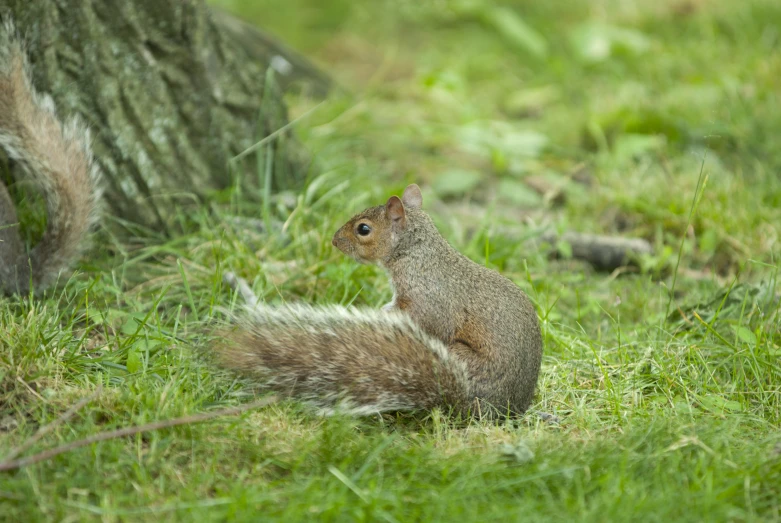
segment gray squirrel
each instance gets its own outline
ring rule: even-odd
[[[360,263],[378,263],[388,271],[394,292],[393,301],[379,310],[298,305],[275,308],[263,305],[248,308],[214,350],[221,366],[261,380],[266,387],[317,406],[323,413],[338,411],[361,415],[379,412],[424,410],[438,407],[471,416],[487,417],[523,414],[531,403],[540,371],[542,343],[539,321],[533,304],[520,288],[500,274],[474,262],[448,245],[422,207],[422,195],[417,185],[408,185],[402,197],[392,196],[385,205],[374,206],[353,217],[334,234],[332,245]]]

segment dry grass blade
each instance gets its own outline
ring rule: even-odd
[[[271,396],[249,404],[220,410],[214,412],[204,413],[155,422],[147,424],[99,433],[95,435],[47,450],[31,456],[17,460],[7,460],[0,464],[0,472],[13,470],[43,461],[78,448],[98,442],[176,426],[199,423],[215,418],[233,415],[265,406],[275,402],[277,397]]]
[[[35,434],[18,447],[12,450],[6,455],[3,463],[7,463],[12,461],[18,456],[30,448],[38,441],[47,434],[51,432],[57,427],[72,417],[76,413],[98,396],[102,391],[102,385],[99,384],[97,389],[90,395],[82,399],[72,406],[54,421],[41,427]]]

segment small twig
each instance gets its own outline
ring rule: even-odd
[[[20,377],[22,376],[17,376],[17,381],[27,388],[27,390],[42,402],[46,402],[46,400],[39,394],[26,382]]]
[[[242,296],[243,300],[249,305],[254,306],[258,304],[260,300],[250,287],[246,280],[237,276],[231,272],[225,272],[223,275],[223,281]]]
[[[72,450],[102,441],[126,436],[130,436],[145,432],[163,429],[181,425],[200,423],[215,418],[239,414],[246,411],[262,407],[274,403],[277,399],[274,395],[255,402],[239,406],[206,413],[185,416],[167,420],[159,421],[137,426],[99,433],[95,435],[44,451],[25,458],[0,463],[0,472],[16,469],[43,461]]]
[[[47,434],[51,432],[57,427],[72,417],[77,412],[94,399],[102,392],[102,384],[99,384],[97,389],[93,393],[87,397],[83,398],[78,402],[67,410],[55,420],[50,423],[43,426],[31,437],[18,447],[12,450],[4,458],[4,463],[10,462],[18,456],[30,448],[38,441]]]

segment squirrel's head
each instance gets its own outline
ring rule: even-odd
[[[390,197],[386,204],[369,208],[353,217],[334,234],[332,244],[344,253],[361,263],[373,263],[380,262],[389,258],[408,225],[408,211],[422,209],[422,199],[420,188],[413,183],[406,188],[401,198],[394,196]]]

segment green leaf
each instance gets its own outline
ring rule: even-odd
[[[500,139],[500,146],[509,154],[531,157],[537,157],[548,143],[547,137],[539,132],[528,130],[516,130],[505,133]]]
[[[501,37],[507,44],[520,51],[538,58],[545,58],[548,54],[548,43],[543,35],[523,20],[516,11],[506,7],[498,6],[493,6],[487,3],[473,0],[463,0],[452,3],[451,7],[456,14],[466,19],[479,21]]]
[[[742,406],[739,402],[732,400],[728,400],[720,396],[704,396],[698,398],[699,403],[707,410],[714,413],[722,414],[726,411],[731,412],[738,412],[743,410]]]
[[[652,404],[660,406],[665,406],[667,405],[669,400],[666,396],[659,394],[655,395],[653,395],[648,397],[647,401]]]
[[[433,186],[434,190],[441,196],[453,196],[467,193],[476,187],[482,177],[480,172],[472,170],[467,170],[455,169],[444,172],[435,179]]]
[[[573,255],[573,250],[571,244],[564,240],[559,240],[556,246],[559,253],[563,258],[568,259],[572,259]]]
[[[687,401],[677,396],[673,401],[673,407],[675,411],[681,414],[696,414],[696,410],[693,410],[691,404]]]
[[[530,188],[526,184],[510,179],[504,179],[499,184],[498,190],[500,198],[522,207],[536,207],[542,205],[542,198],[537,192]]]
[[[548,43],[541,34],[528,24],[513,10],[503,7],[491,7],[481,11],[483,21],[495,30],[504,40],[517,49],[528,53],[537,58],[545,58],[548,53]]]
[[[140,352],[134,347],[128,351],[127,360],[127,369],[129,373],[135,373],[140,372],[143,368],[143,361]]]
[[[747,328],[743,326],[736,327],[736,333],[738,337],[744,342],[750,345],[757,345],[757,337],[752,331]]]
[[[560,94],[558,90],[555,86],[545,86],[543,87],[520,90],[513,92],[506,97],[502,105],[505,112],[514,116],[526,116],[535,114],[541,112],[544,108],[553,103],[559,98]]]
[[[640,31],[598,23],[588,23],[582,25],[573,32],[570,39],[573,48],[583,61],[598,62],[604,61],[616,54],[621,53],[633,56],[641,55],[650,49],[651,41]]]
[[[524,441],[519,441],[514,444],[506,443],[502,444],[500,448],[500,453],[506,458],[521,464],[532,462],[535,458],[535,454]]]
[[[617,137],[613,148],[613,156],[619,162],[625,162],[647,154],[651,152],[663,149],[666,144],[666,139],[664,135],[626,134]]]
[[[700,250],[704,253],[711,254],[715,253],[717,247],[719,242],[719,235],[715,229],[708,229],[699,235],[699,246]]]
[[[134,313],[132,314],[126,314],[125,317],[126,318],[122,325],[120,329],[121,333],[126,335],[131,336],[135,334],[140,331],[142,325],[145,318],[145,313]]]
[[[548,139],[546,135],[533,130],[527,129],[503,121],[478,121],[461,127],[458,132],[458,140],[462,149],[468,153],[494,160],[499,152],[508,165],[518,161],[532,159],[538,157],[547,145]]]

